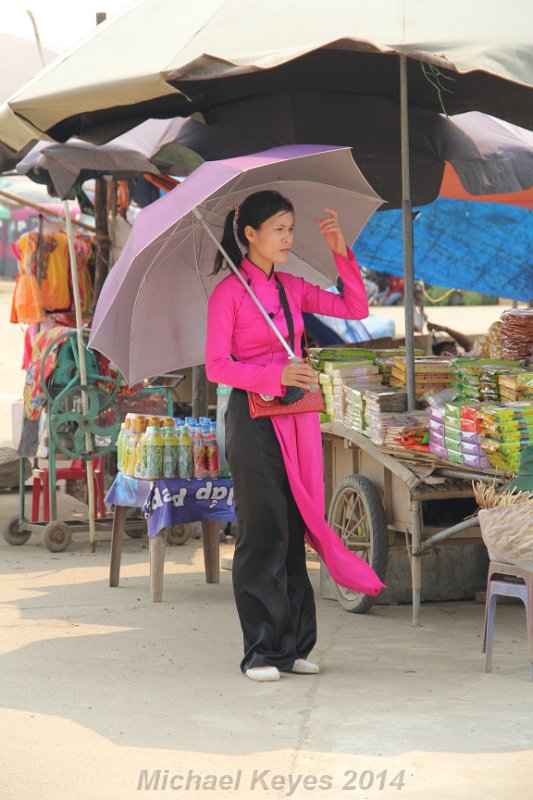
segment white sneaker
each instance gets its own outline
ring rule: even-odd
[[[270,681],[276,681],[280,680],[280,671],[274,666],[267,667],[262,667],[248,668],[244,674],[249,678],[255,681],[263,682]]]
[[[320,670],[319,665],[305,659],[299,658],[295,660],[295,661],[291,672],[299,674],[317,674]]]

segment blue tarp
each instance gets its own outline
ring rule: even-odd
[[[438,198],[435,202],[420,208],[419,216],[413,221],[415,278],[437,286],[468,290],[525,301],[533,300],[533,211],[502,204]],[[401,210],[386,210],[374,214],[354,246],[360,266],[401,276],[403,271]]]

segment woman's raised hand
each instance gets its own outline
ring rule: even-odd
[[[346,244],[342,230],[339,223],[337,214],[333,209],[324,208],[325,212],[329,215],[327,218],[319,218],[317,222],[327,244],[337,254],[346,255]]]
[[[313,384],[318,384],[318,374],[305,362],[287,364],[282,370],[281,379],[281,384],[285,386],[294,386],[307,389]]]

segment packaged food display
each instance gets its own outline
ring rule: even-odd
[[[502,402],[516,402],[533,400],[533,371],[519,371],[501,374],[498,379],[499,380],[500,396]]]
[[[517,373],[523,369],[523,362],[506,360],[467,358],[457,358],[453,362],[454,387],[459,398],[466,400],[471,399],[475,401],[488,402],[500,402],[500,384],[499,379],[501,374]]]
[[[482,436],[481,442],[490,463],[493,467],[507,471],[514,472],[518,471],[520,453],[523,448],[533,443],[533,402],[529,403],[513,403],[502,405],[487,405],[480,408],[479,413]]]
[[[415,358],[415,388],[416,396],[420,397],[427,392],[437,393],[448,388],[452,385],[452,361],[440,357],[420,356]],[[394,358],[389,384],[393,387],[405,387],[407,382],[407,369],[405,356],[399,355]]]

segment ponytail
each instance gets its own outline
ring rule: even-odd
[[[224,224],[223,235],[220,243],[223,248],[236,266],[239,267],[242,261],[243,254],[236,240],[234,232],[234,221],[236,213],[236,209],[232,209],[226,216]],[[217,250],[215,258],[213,274],[217,274],[220,270],[225,268],[226,260],[221,251]],[[239,224],[240,220],[238,217],[237,224],[237,230],[240,240],[244,239],[243,245],[247,246],[247,240]]]
[[[294,213],[294,208],[291,202],[277,191],[265,190],[248,196],[243,202],[239,208],[232,209],[225,218],[222,238],[220,243],[237,268],[240,266],[243,258],[243,251],[248,250],[248,241],[244,232],[246,227],[251,226],[257,231],[265,221],[281,211]],[[214,262],[213,276],[226,267],[225,258],[221,251],[217,250]]]

